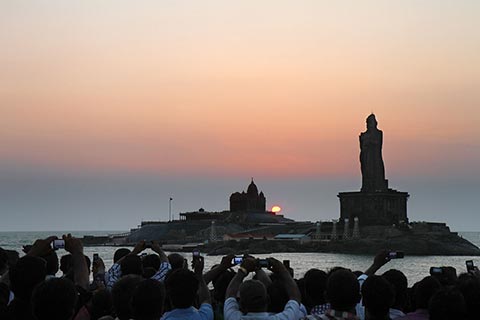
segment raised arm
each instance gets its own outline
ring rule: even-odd
[[[233,266],[232,261],[235,256],[235,255],[231,254],[223,257],[220,264],[208,271],[203,275],[204,279],[207,284],[209,283],[219,276],[222,272],[226,271],[229,268]]]
[[[256,267],[256,261],[254,258],[250,257],[245,257],[239,268],[238,272],[230,282],[228,287],[226,291],[226,295],[225,299],[227,299],[231,297],[236,298],[239,288],[244,278],[249,274],[247,273],[255,271]]]
[[[268,288],[271,284],[272,282],[270,278],[265,271],[261,268],[257,268],[255,272],[256,276],[256,279],[263,283],[266,288]]]
[[[210,293],[203,276],[204,262],[204,258],[200,256],[195,258],[193,262],[194,266],[194,272],[199,282],[199,284],[198,295],[200,304],[206,303],[211,304],[211,300]]]
[[[289,300],[296,300],[300,305],[301,301],[301,293],[296,283],[292,277],[291,277],[290,273],[283,264],[283,263],[276,259],[272,258],[268,258],[269,264],[270,265],[269,269],[273,272],[279,275],[281,279],[284,284]]]
[[[74,238],[70,234],[66,235],[63,235],[63,239],[65,242],[65,250],[72,254],[72,260],[74,276],[74,281],[76,285],[88,291],[89,289],[89,274],[87,265],[83,251],[83,245],[80,239]]]
[[[152,250],[158,254],[160,259],[161,263],[166,262],[168,262],[168,258],[167,256],[157,241],[152,241],[152,247],[151,245]]]
[[[388,256],[388,251],[384,250],[383,250],[376,255],[372,264],[364,273],[365,275],[369,276],[373,275],[384,265],[390,261],[389,254]]]

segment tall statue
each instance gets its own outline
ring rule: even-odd
[[[377,128],[377,122],[374,113],[368,116],[366,121],[367,127],[367,131],[360,134],[360,158],[362,177],[362,186],[361,191],[366,192],[380,192],[387,191],[388,187],[388,183],[385,179],[385,171],[382,156],[383,132]]]

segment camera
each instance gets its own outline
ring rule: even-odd
[[[467,272],[469,272],[475,270],[475,266],[473,262],[473,260],[467,260],[466,263]]]
[[[430,270],[430,275],[434,276],[437,275],[442,275],[443,273],[443,268],[441,267],[431,267]]]
[[[294,272],[293,268],[290,267],[290,260],[283,260],[283,264],[287,270],[290,274],[293,279],[294,276]]]
[[[268,268],[270,265],[269,261],[266,259],[257,259],[257,263],[260,268]]]
[[[391,259],[400,259],[404,258],[404,252],[400,251],[392,251],[394,252],[389,252],[388,256],[390,260]]]
[[[62,239],[57,239],[52,242],[52,247],[54,250],[63,249],[65,248],[65,241]]]
[[[234,265],[238,265],[242,263],[243,261],[243,256],[235,256],[232,260],[232,264]]]

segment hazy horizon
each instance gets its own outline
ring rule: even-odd
[[[127,230],[146,220],[168,218],[168,198],[174,197],[172,212],[228,209],[229,194],[246,189],[252,176],[260,190],[265,192],[268,208],[278,204],[286,217],[298,220],[326,220],[339,218],[338,192],[360,190],[359,134],[365,130],[365,118],[372,112],[376,114],[379,128],[384,132],[383,157],[390,188],[409,192],[408,214],[411,221],[444,221],[454,230],[479,231],[480,153],[480,1],[403,1],[398,3],[381,1],[243,1],[234,3],[217,0],[153,1],[6,1],[0,2],[0,204],[0,230],[92,229]]]

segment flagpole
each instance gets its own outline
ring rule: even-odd
[[[173,199],[171,196],[169,199],[169,221],[170,221],[172,220],[171,215],[171,203]]]

